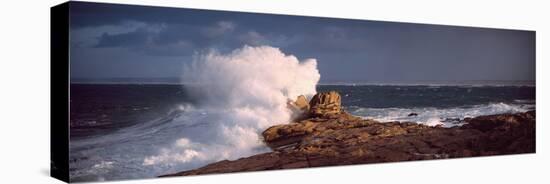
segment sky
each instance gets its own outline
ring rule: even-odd
[[[494,29],[403,23],[294,16],[157,7],[105,4],[81,2],[71,2],[70,9],[70,47],[71,81],[87,80],[91,81],[128,80],[144,81],[162,78],[181,78],[183,70],[183,65],[192,61],[194,55],[214,49],[225,53],[246,45],[255,46],[266,45],[280,48],[284,53],[293,55],[301,59],[316,58],[321,76],[321,83],[342,82],[377,82],[382,83],[426,81],[535,81],[535,31]]]

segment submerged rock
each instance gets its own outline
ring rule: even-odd
[[[200,174],[296,168],[372,163],[466,157],[526,153],[535,153],[535,111],[523,113],[483,116],[464,120],[467,124],[460,127],[445,128],[438,126],[433,127],[410,122],[379,122],[353,116],[341,110],[340,96],[335,92],[317,94],[310,103],[311,107],[310,111],[314,116],[297,122],[270,127],[262,133],[265,143],[274,151],[232,161],[223,161],[215,163],[196,169],[173,174],[165,176],[195,175]]]
[[[416,113],[411,113],[407,115],[408,117],[417,116],[419,115]]]

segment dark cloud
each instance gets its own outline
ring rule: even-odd
[[[72,53],[72,62],[77,63],[74,67],[90,65],[79,62],[94,62],[90,56],[94,54],[108,53],[109,57],[100,57],[105,65],[98,64],[93,68],[116,67],[136,75],[143,73],[142,77],[155,76],[180,76],[172,65],[188,62],[195,53],[213,49],[225,52],[247,45],[268,45],[281,48],[286,53],[295,55],[302,59],[307,58],[317,58],[323,81],[396,81],[419,80],[535,80],[535,33],[530,31],[523,31],[399,23],[355,20],[245,13],[139,6],[118,5],[94,3],[71,2],[71,47],[78,48],[78,52]],[[151,70],[151,63],[163,62],[155,70]],[[96,74],[82,77],[94,77],[102,72],[99,68]],[[114,75],[106,73],[102,76]]]
[[[99,36],[98,43],[95,47],[101,48],[108,47],[123,47],[139,45],[146,44],[150,39],[150,33],[149,33],[143,29],[139,29],[137,30],[132,32],[117,34],[115,34],[103,33],[100,38]]]
[[[232,38],[229,36],[235,28],[234,23],[227,21],[220,21],[210,25],[200,26],[181,24],[168,24],[156,25],[144,24],[132,31],[120,33],[113,33],[103,32],[97,39],[97,43],[92,47],[99,48],[124,48],[129,49],[147,54],[156,55],[190,55],[192,50],[201,50],[216,45],[223,45],[226,40],[223,38]],[[234,42],[232,39],[226,42]],[[73,40],[77,42],[80,40]]]

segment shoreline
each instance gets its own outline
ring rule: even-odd
[[[200,168],[159,176],[160,177],[193,175],[247,171],[252,171],[329,166],[406,161],[470,157],[528,153],[535,153],[535,123],[536,115],[535,110],[521,113],[489,115],[467,119],[465,125],[446,128],[441,126],[430,126],[409,122],[381,122],[354,116],[340,109],[339,94],[331,94],[317,102],[308,104],[309,114],[291,123],[272,126],[262,133],[264,143],[273,151],[231,161],[225,160],[209,164]],[[301,110],[301,105],[297,104]]]

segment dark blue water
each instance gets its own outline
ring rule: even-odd
[[[174,108],[178,105],[183,103],[193,101],[187,95],[185,91],[181,85],[137,85],[131,84],[127,85],[93,84],[71,84],[70,105],[70,115],[71,137],[75,138],[97,134],[102,134],[138,123],[145,122],[161,117],[165,116]]]
[[[465,86],[345,86],[323,85],[318,87],[318,91],[336,90],[340,92],[343,97],[342,99],[345,106],[351,106],[375,108],[388,108],[392,107],[399,108],[411,108],[426,107],[445,108],[467,106],[494,103],[516,103],[521,100],[530,101],[535,101],[535,87],[519,86],[487,86],[483,87]]]
[[[196,103],[197,99],[192,99],[181,85],[159,85],[107,84],[71,84],[71,110],[70,114],[71,136],[78,137],[115,130],[141,122],[146,122],[164,116],[179,105],[185,103]],[[362,86],[340,85],[319,85],[316,90],[321,91],[335,90],[341,93],[343,106],[352,111],[362,108],[381,109],[390,108],[409,109],[428,108],[441,109],[462,107],[463,108],[495,104],[515,105],[533,108],[535,101],[535,87],[529,86],[400,86],[382,86],[378,85]]]

